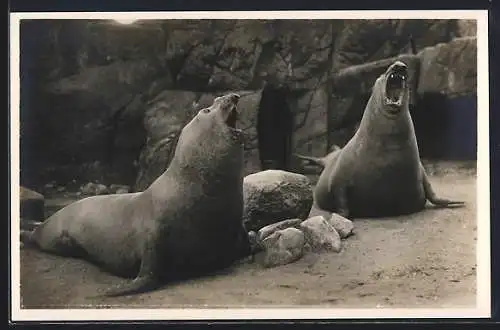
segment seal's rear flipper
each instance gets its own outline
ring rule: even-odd
[[[142,277],[138,277],[132,281],[132,282],[117,286],[106,291],[102,296],[109,297],[116,297],[148,292],[154,290],[160,286],[160,282],[150,276],[146,276]]]
[[[322,158],[309,156],[305,156],[297,154],[294,154],[296,157],[302,160],[306,161],[310,164],[316,165],[324,168],[326,164],[324,159]]]
[[[427,200],[437,207],[446,208],[455,208],[464,206],[466,202],[460,201],[455,201],[441,198],[437,197],[431,185],[427,176],[424,168],[422,164],[420,164],[422,176],[423,185],[425,194]]]
[[[31,220],[21,220],[20,224],[21,230],[32,231],[42,224],[42,222]]]
[[[103,296],[108,297],[115,297],[143,293],[157,289],[161,284],[157,277],[158,255],[158,250],[155,245],[155,237],[151,237],[146,243],[145,248],[141,262],[141,266],[137,277],[131,282],[112,288],[104,293]]]
[[[460,207],[465,206],[465,202],[461,201],[455,201],[446,199],[438,198],[434,197],[433,199],[428,199],[432,204],[438,207],[449,208],[456,208]]]
[[[331,146],[330,153],[333,152],[337,151],[341,149],[341,147],[335,144]],[[358,127],[359,129],[359,122],[356,129],[356,132]]]

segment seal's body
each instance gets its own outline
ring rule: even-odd
[[[451,206],[460,205],[464,203],[437,198],[431,187],[420,159],[415,133],[409,110],[409,92],[407,82],[407,66],[398,60],[393,64],[376,80],[357,132],[342,149],[338,148],[323,158],[298,156],[324,167],[314,191],[315,204],[321,209],[338,213],[346,217],[368,217],[393,216],[413,213],[423,209],[427,200],[438,206]]]
[[[125,277],[136,277],[132,283],[110,291],[106,295],[118,295],[146,291],[169,279],[181,279],[187,276],[198,275],[230,266],[236,260],[250,254],[248,236],[242,224],[243,200],[242,192],[243,176],[243,152],[241,131],[234,128],[238,95],[232,94],[216,99],[211,107],[202,110],[183,128],[172,160],[167,170],[143,192],[89,197],[76,202],[60,210],[30,233],[23,236],[42,250],[60,255],[79,257],[92,261],[111,273]]]

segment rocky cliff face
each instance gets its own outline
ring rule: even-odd
[[[336,73],[348,67],[410,52],[409,35],[419,49],[449,42],[457,37],[475,35],[475,24],[466,21],[446,20],[377,20],[373,21],[329,20],[246,20],[140,21],[130,25],[121,25],[112,21],[60,20],[22,21],[21,28],[21,132],[22,164],[21,181],[28,187],[55,180],[63,184],[75,180],[131,184],[139,190],[144,188],[168,165],[178,131],[196,110],[224,91],[243,91],[242,105],[249,109],[239,123],[245,130],[247,138],[247,172],[260,170],[267,159],[259,159],[259,144],[268,145],[273,140],[259,141],[259,109],[286,108],[278,122],[290,117],[291,132],[282,136],[284,143],[289,140],[289,151],[321,155],[328,149],[327,123],[336,117],[335,134],[343,131],[346,139],[364,107],[362,97],[354,97],[359,104],[346,107],[333,100],[330,82]],[[452,70],[445,79],[461,82],[459,73]],[[424,67],[435,65],[428,61],[430,49],[425,52]],[[439,55],[446,61],[453,60],[452,55]],[[274,103],[273,98],[282,98],[283,102]],[[359,95],[358,88],[350,97]]]

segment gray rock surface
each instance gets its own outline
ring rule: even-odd
[[[109,189],[105,185],[97,183],[90,182],[81,187],[80,192],[85,195],[102,195],[107,194],[109,193]]]
[[[435,46],[427,47],[418,54],[421,62],[419,80],[418,93],[422,95],[428,93],[444,94],[451,97],[465,94],[472,95],[476,93],[477,83],[477,41],[476,37],[464,37],[457,38],[447,43],[441,43]]]
[[[262,243],[264,250],[264,254],[262,264],[265,268],[274,267],[287,264],[296,261],[301,258],[304,252],[305,237],[303,232],[295,228],[287,228],[282,230],[276,231],[265,239]]]
[[[300,225],[300,229],[304,232],[307,244],[311,247],[312,251],[328,251],[341,252],[342,244],[340,236],[333,226],[322,216],[316,216],[303,221]]]
[[[112,193],[118,194],[129,193],[130,191],[130,186],[126,185],[118,184],[111,184],[109,187],[109,192]]]
[[[328,218],[327,218],[329,223],[330,223],[340,236],[341,239],[347,238],[353,234],[354,226],[353,222],[352,221],[341,216],[336,213],[332,213],[330,217]]]
[[[298,227],[302,221],[302,219],[288,219],[272,224],[268,225],[260,229],[257,233],[257,234],[256,238],[257,242],[261,242],[266,238],[275,232],[281,230],[283,230],[290,227]]]

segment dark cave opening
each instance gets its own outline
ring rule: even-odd
[[[411,111],[412,118],[414,123],[417,140],[421,157],[426,159],[439,160],[476,160],[477,156],[477,99],[476,95],[459,96],[451,98],[445,95],[434,93],[428,93],[421,96],[416,105]]]
[[[267,87],[264,88],[258,110],[257,121],[258,146],[261,166],[261,170],[272,169],[289,170],[291,154],[291,147],[293,128],[293,116],[287,101],[287,92],[286,88]]]

